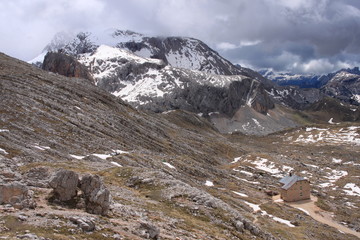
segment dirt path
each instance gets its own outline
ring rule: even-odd
[[[309,200],[300,201],[292,203],[288,203],[288,201],[286,204],[295,208],[297,208],[305,212],[317,221],[328,225],[337,229],[340,231],[354,235],[360,238],[360,233],[355,231],[348,228],[343,225],[339,224],[332,219],[332,213],[323,210],[316,206],[315,203],[317,201],[317,197],[311,195],[311,199]],[[279,195],[273,197],[273,200],[278,203],[285,203],[281,200]]]

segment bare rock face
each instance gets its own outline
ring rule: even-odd
[[[32,200],[32,193],[33,192],[29,191],[28,187],[18,182],[11,182],[13,183],[4,184],[0,185],[0,204],[10,204],[14,207],[19,209],[28,208],[34,208],[36,207],[36,203]]]
[[[30,186],[32,186],[44,188],[48,187],[48,183],[47,179],[49,179],[50,173],[48,168],[44,167],[37,167],[30,169],[25,175],[24,180],[25,180],[27,185]]]
[[[9,168],[4,167],[6,168],[0,168],[0,179],[1,179],[6,182],[16,181],[20,181],[21,179],[21,174],[20,174],[17,172],[15,172]]]
[[[88,232],[96,230],[95,229],[95,224],[93,220],[93,219],[85,217],[70,217],[70,221],[79,226],[84,232]]]
[[[31,233],[27,233],[23,235],[18,235],[16,236],[18,240],[19,239],[34,240],[42,240],[45,238],[39,237],[36,235]]]
[[[69,77],[74,77],[87,79],[91,81],[91,82],[95,82],[93,78],[89,72],[86,67],[79,62],[73,57],[67,55],[63,53],[55,52],[48,52],[45,57],[43,62],[42,69],[63,75]]]
[[[90,213],[97,214],[105,215],[108,213],[111,201],[110,192],[103,184],[99,176],[95,175],[90,175],[88,174],[83,177],[80,182],[80,187],[84,194],[85,199],[86,211]]]
[[[50,180],[49,185],[53,190],[55,198],[55,199],[59,200],[63,202],[71,200],[77,195],[77,188],[79,180],[79,178],[78,174],[72,171],[61,169],[55,173]]]

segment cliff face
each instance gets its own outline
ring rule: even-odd
[[[45,56],[44,61],[42,65],[42,69],[48,71],[49,71],[63,75],[69,77],[73,77],[87,79],[91,81],[91,82],[95,82],[92,76],[85,66],[83,65],[74,58],[65,54],[58,52],[48,52]]]

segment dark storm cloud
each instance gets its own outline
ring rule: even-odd
[[[313,72],[318,73],[336,70],[341,67],[351,67],[360,64],[360,1],[356,0],[239,0],[134,0],[59,0],[55,1],[37,0],[0,1],[0,27],[1,31],[0,50],[19,58],[26,60],[36,56],[51,39],[56,32],[67,30],[76,31],[82,30],[91,31],[113,28],[128,29],[150,34],[159,35],[191,36],[202,40],[235,63],[238,63],[258,69],[271,67],[277,70],[284,70],[300,72]]]

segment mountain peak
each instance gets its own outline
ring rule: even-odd
[[[71,41],[76,37],[76,34],[72,32],[67,31],[63,31],[55,34],[50,43],[44,48],[43,52],[56,51],[64,47]]]
[[[143,37],[144,35],[140,33],[135,32],[130,30],[115,30],[112,35],[115,36],[126,36],[139,37]]]

